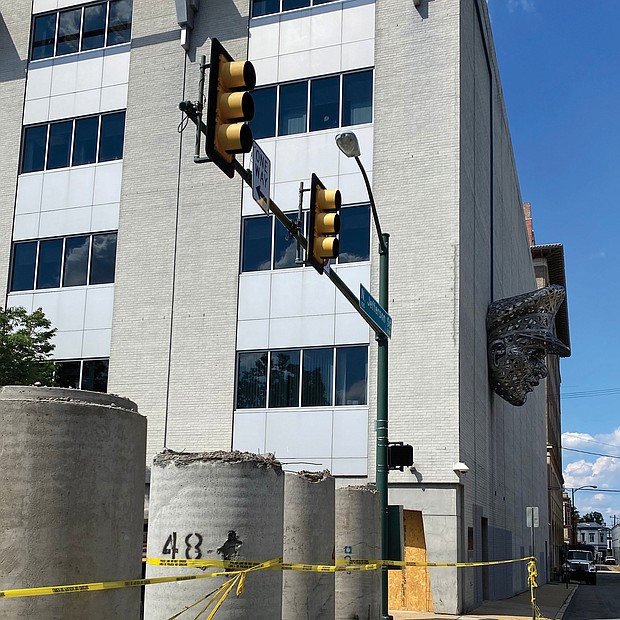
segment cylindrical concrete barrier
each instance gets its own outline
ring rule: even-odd
[[[219,452],[191,454],[166,451],[155,457],[151,471],[151,478],[147,554],[149,558],[172,559],[217,559],[261,562],[282,557],[284,476],[279,462],[272,457],[238,452]],[[245,619],[272,620],[281,618],[282,570],[261,570],[248,573],[242,595],[238,599],[233,590],[217,613],[218,620]],[[146,587],[144,620],[165,620],[196,602],[225,581],[223,576]],[[173,568],[148,564],[147,577],[181,575],[205,575],[201,568]],[[204,606],[195,606],[196,614]]]
[[[374,485],[345,487],[336,490],[336,559],[361,560],[374,560],[381,558],[380,527],[380,497]],[[368,571],[337,572],[336,577],[336,620],[350,620],[354,618],[361,620],[376,620],[381,615],[381,570]]]
[[[0,389],[0,589],[14,589],[133,579],[141,578],[146,431],[146,419],[138,414],[136,404],[124,398],[94,392],[57,388],[6,386]],[[0,599],[0,619],[38,618],[69,620],[127,618],[138,618],[140,613],[140,589],[134,587],[112,590]]]
[[[335,493],[334,478],[326,471],[318,473],[306,472],[285,475],[284,507],[284,539],[283,552],[284,562],[292,563],[334,565],[335,525]],[[335,609],[334,588],[334,573],[291,571],[285,571],[283,575],[282,620],[298,620],[302,618],[310,618],[314,620],[334,620]]]

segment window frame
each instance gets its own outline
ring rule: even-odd
[[[55,171],[88,165],[118,161],[122,161],[124,154],[126,123],[126,109],[121,109],[94,114],[56,120],[45,123],[36,123],[22,127],[22,132],[20,152],[19,174],[29,174],[51,170]],[[97,118],[97,133],[95,153],[96,158],[94,162],[73,164],[75,149],[76,128],[78,121]],[[103,118],[123,115],[121,157],[114,159],[101,159],[100,154],[102,142],[102,132]],[[71,122],[68,166],[49,168],[48,163],[50,148],[51,127]],[[46,133],[43,160],[44,164],[43,168],[24,171],[24,164],[27,148],[26,138],[30,129],[46,127]]]
[[[250,19],[253,19],[263,17],[270,15],[276,15],[282,13],[289,13],[290,11],[303,10],[329,3],[340,1],[338,0],[307,0],[307,4],[303,6],[287,9],[284,8],[284,0],[278,0],[278,10],[262,13],[259,15],[254,15],[254,8],[255,2],[252,0],[250,14]]]
[[[234,403],[234,411],[246,411],[267,410],[271,411],[292,410],[300,411],[316,409],[340,409],[347,408],[351,409],[369,406],[369,343],[357,343],[344,345],[301,347],[289,347],[266,350],[240,350],[236,352]],[[337,386],[336,381],[338,369],[337,364],[339,350],[354,348],[366,349],[366,365],[365,404],[337,404]],[[305,405],[303,400],[304,388],[304,358],[307,351],[324,351],[331,350],[332,354],[329,405]],[[293,352],[298,352],[297,405],[271,405],[271,375],[273,354]],[[264,404],[260,406],[248,407],[239,407],[239,366],[242,355],[254,355],[261,356],[266,355],[265,368]]]
[[[10,271],[8,293],[20,293],[32,291],[70,289],[82,286],[97,286],[114,284],[116,275],[116,263],[118,244],[118,230],[109,230],[62,236],[23,240],[12,242],[11,252]],[[92,273],[94,238],[103,235],[116,235],[114,258],[113,279],[108,282],[91,283]],[[85,284],[65,285],[67,240],[88,237],[87,279]],[[42,243],[56,240],[61,240],[59,285],[54,287],[39,287],[40,248]],[[29,289],[13,289],[15,267],[15,248],[20,245],[35,243],[35,253],[33,287]]]
[[[131,17],[129,23],[129,40],[116,43],[109,43],[110,10],[111,4],[118,0],[106,0],[94,2],[86,3],[80,5],[63,7],[64,8],[38,13],[32,15],[30,30],[30,39],[28,61],[33,62],[67,56],[74,54],[124,45],[130,44],[133,30],[133,2],[131,2]],[[80,23],[78,35],[78,47],[77,51],[58,54],[60,14],[80,9]],[[90,47],[84,50],[84,27],[85,13],[86,9],[97,5],[101,5],[105,6],[105,20],[103,36],[103,45],[96,47]],[[52,54],[38,58],[33,58],[35,25],[37,19],[50,16],[55,14],[55,20],[54,39],[52,45],[53,50]]]
[[[95,357],[93,358],[85,358],[55,359],[53,360],[56,365],[59,366],[63,364],[72,364],[79,363],[78,382],[79,387],[71,388],[73,389],[86,390],[83,386],[84,376],[84,363],[91,363],[104,362],[108,364],[105,381],[106,385],[104,390],[99,393],[106,393],[109,379],[109,357]],[[99,392],[99,390],[89,390],[91,391],[95,391]]]
[[[241,236],[239,270],[239,274],[248,273],[254,273],[272,271],[278,271],[286,269],[296,269],[307,266],[304,262],[299,265],[295,265],[283,267],[276,267],[276,245],[277,225],[282,226],[274,215],[267,216],[263,214],[255,214],[241,217]],[[246,221],[254,219],[266,219],[268,216],[271,221],[271,231],[269,239],[270,246],[269,251],[269,267],[265,269],[244,269],[246,250]],[[341,212],[349,209],[360,208],[366,208],[368,216],[367,218],[368,226],[367,233],[368,253],[368,257],[359,261],[342,261],[340,256],[335,260],[334,264],[357,264],[371,261],[371,254],[372,232],[370,204],[366,202],[362,203],[354,203],[345,205],[341,208]],[[301,216],[303,217],[302,228],[303,234],[307,236],[309,220],[309,212],[306,208]],[[286,212],[285,214],[291,219],[297,219],[298,212]]]
[[[281,138],[305,134],[311,134],[321,131],[332,131],[339,128],[373,124],[374,120],[374,95],[375,91],[374,84],[374,67],[366,67],[350,71],[314,76],[299,80],[294,80],[273,84],[267,84],[257,87],[254,91],[259,91],[276,88],[275,107],[274,134],[262,136],[258,139]],[[371,87],[370,98],[371,106],[370,121],[344,125],[344,83],[346,78],[350,76],[365,73],[370,73],[370,83]],[[338,77],[338,109],[335,127],[311,129],[312,95],[313,83]],[[306,83],[306,114],[304,131],[285,133],[281,133],[281,113],[282,99],[281,94],[282,88]]]

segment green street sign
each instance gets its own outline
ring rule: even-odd
[[[360,310],[373,321],[385,336],[391,338],[392,317],[389,314],[370,293],[364,286],[360,284],[360,298],[359,300]]]

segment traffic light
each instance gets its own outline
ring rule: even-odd
[[[235,61],[216,38],[212,39],[207,107],[207,130],[205,150],[207,154],[215,164],[231,178],[234,176],[234,154],[239,153],[246,153],[251,150],[253,141],[251,129],[247,123],[254,117],[254,103],[251,95],[248,91],[254,88],[256,81],[256,75],[252,63],[248,61]]]
[[[328,259],[337,258],[339,253],[339,243],[338,234],[340,230],[340,217],[338,213],[341,207],[341,195],[339,190],[326,189],[318,177],[313,173],[311,182],[310,221],[307,254],[307,263],[311,264],[319,273],[323,274],[324,261]]]

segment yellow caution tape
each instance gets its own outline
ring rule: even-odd
[[[146,562],[151,565],[173,567],[204,568],[213,568],[226,569],[226,571],[178,576],[159,577],[131,580],[124,580],[41,587],[0,590],[0,598],[13,598],[105,590],[177,582],[221,576],[229,576],[233,573],[244,574],[245,572],[268,569],[319,572],[345,572],[378,570],[381,566],[408,567],[467,567],[486,566],[526,561],[530,561],[530,567],[534,560],[533,556],[516,559],[484,562],[454,563],[441,563],[386,560],[336,560],[335,565],[319,565],[295,563],[283,563],[281,556],[265,562],[229,561],[221,560],[196,560],[147,558]],[[242,591],[245,579],[245,575],[240,581],[234,580],[238,587],[238,597]],[[529,568],[533,592],[536,574],[534,565],[534,572]]]
[[[403,567],[473,567],[497,565],[503,564],[520,562],[533,560],[533,556],[523,557],[523,558],[504,560],[461,563],[420,562],[408,561],[386,560],[374,560],[362,559],[358,560],[352,559],[337,559],[335,564],[353,565],[362,564],[367,565],[371,565]]]

